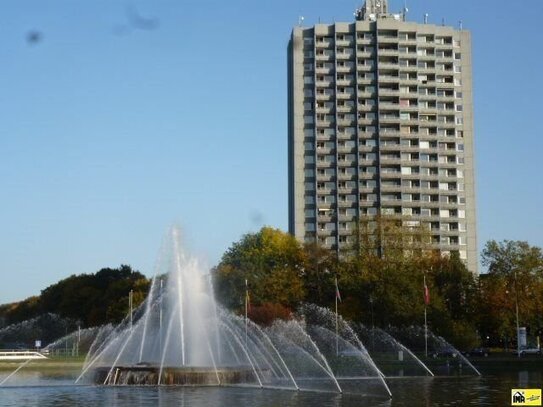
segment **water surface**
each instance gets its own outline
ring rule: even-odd
[[[197,387],[193,388],[173,387],[117,387],[82,385],[73,385],[76,372],[42,371],[28,371],[19,373],[0,388],[0,406],[56,407],[81,406],[141,407],[154,406],[188,406],[199,407],[236,406],[260,406],[264,407],[281,406],[326,406],[407,406],[411,407],[430,406],[510,406],[510,388],[541,388],[543,379],[542,368],[507,370],[507,366],[487,372],[481,377],[400,377],[386,379],[394,396],[391,400],[377,386],[365,394],[304,392],[235,387]],[[346,389],[363,389],[364,383],[342,383]]]

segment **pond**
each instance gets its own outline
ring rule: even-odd
[[[539,365],[513,367],[504,364],[483,370],[483,376],[402,377],[388,378],[387,382],[394,397],[390,400],[378,386],[368,387],[371,391],[362,390],[366,394],[355,394],[348,390],[344,394],[320,392],[302,392],[240,387],[142,387],[74,385],[74,379],[79,371],[73,370],[48,369],[39,371],[22,370],[0,387],[0,406],[56,407],[101,405],[118,407],[155,406],[271,406],[456,406],[460,405],[489,406],[510,405],[511,388],[541,388],[543,380],[543,364]],[[343,382],[342,387],[348,389],[365,389],[363,381]]]

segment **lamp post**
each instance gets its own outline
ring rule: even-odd
[[[370,302],[371,320],[372,327],[371,331],[372,341],[372,351],[374,348],[374,342],[375,331],[374,318],[373,301],[373,297],[374,296],[370,295],[369,302]]]
[[[514,276],[514,280],[515,302],[516,319],[517,341],[517,357],[519,358],[521,357],[520,350],[520,336],[519,315],[518,297],[517,282],[517,275],[516,268],[512,268],[513,270]]]
[[[373,296],[370,295],[369,301],[370,303],[371,319],[372,329],[376,328],[375,327],[374,322],[374,317],[373,300]]]

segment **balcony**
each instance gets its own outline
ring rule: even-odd
[[[339,106],[338,104],[337,108],[337,112],[344,113],[350,113],[355,111],[355,110],[354,106],[349,105]]]
[[[400,144],[401,143],[391,143],[387,140],[382,142],[381,143],[380,148],[381,146],[381,151],[386,152],[399,152],[401,147]]]
[[[360,37],[356,39],[358,44],[366,45],[370,45],[374,43],[374,38],[366,37]]]
[[[331,52],[317,53],[315,56],[315,57],[317,61],[329,61],[333,60],[333,56],[334,54],[332,50]]]
[[[330,74],[334,72],[334,70],[333,66],[326,66],[324,67],[317,67],[315,71],[316,71],[316,74]]]
[[[351,50],[347,51],[341,52],[336,53],[336,59],[339,60],[349,60],[353,58],[355,54],[355,52]]]
[[[317,80],[316,83],[316,87],[323,88],[328,88],[333,87],[334,83],[333,80],[320,80],[322,81]]]
[[[357,69],[360,71],[365,71],[363,72],[372,71],[376,69],[376,65],[374,64],[360,64],[360,62],[357,66]]]
[[[317,127],[333,127],[335,122],[333,121],[335,120],[319,120],[317,119],[316,123]]]
[[[355,83],[354,76],[353,78],[337,79],[336,83],[338,87],[339,86],[347,86],[354,85]]]
[[[399,40],[399,39],[397,35],[378,35],[378,43],[384,44],[382,43],[397,44]]]
[[[321,101],[325,101],[330,100],[333,98],[334,94],[334,92],[331,92],[327,93],[317,93],[316,96],[316,100]]]
[[[399,115],[387,114],[381,114],[379,117],[379,122],[383,124],[396,123],[400,120],[400,116]]]
[[[345,100],[354,99],[355,97],[355,92],[353,91],[350,91],[346,92],[338,92],[337,95],[337,99],[340,100]]]
[[[379,82],[388,83],[394,83],[399,82],[399,75],[380,75],[379,78]]]
[[[381,162],[384,164],[400,164],[402,161],[400,157],[401,156],[392,156],[382,155],[381,158]]]
[[[357,50],[356,53],[357,58],[370,59],[372,59],[374,55],[374,51],[369,51],[363,50],[365,51]]]
[[[399,54],[399,52],[397,48],[396,49],[392,48],[382,48],[378,49],[378,55],[389,56],[398,56]]]
[[[329,38],[325,39],[317,39],[316,44],[315,42],[315,47],[319,49],[324,48],[333,48],[334,44],[333,39]]]
[[[343,39],[336,39],[336,46],[339,47],[352,47],[354,44],[354,39],[352,38],[348,38]]]
[[[354,153],[356,150],[356,146],[339,146],[339,144],[337,149],[339,154],[340,153]]]
[[[396,96],[399,95],[400,91],[399,89],[389,88],[379,88],[379,94],[386,95]]]
[[[316,111],[319,114],[332,114],[334,110],[333,107],[334,106],[325,107],[321,107],[317,106]]]

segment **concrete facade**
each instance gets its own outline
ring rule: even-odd
[[[352,23],[318,24],[312,27],[294,27],[288,49],[288,99],[289,231],[302,242],[316,241],[338,251],[351,243],[354,225],[361,219],[382,214],[400,219],[407,225],[428,227],[433,247],[445,254],[457,251],[473,273],[478,272],[474,167],[471,54],[470,32],[450,27],[407,22],[404,15],[389,13],[386,0],[368,0]]]

